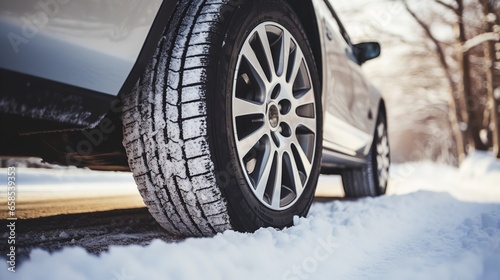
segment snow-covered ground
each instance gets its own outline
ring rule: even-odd
[[[66,248],[53,254],[40,250],[33,250],[29,259],[18,266],[15,274],[7,271],[6,261],[0,262],[0,279],[114,279],[118,280],[137,279],[388,279],[496,279],[500,279],[500,162],[485,154],[476,154],[466,160],[461,169],[429,163],[414,163],[395,166],[391,171],[391,185],[387,196],[354,201],[340,200],[314,203],[309,216],[295,220],[295,226],[280,231],[268,228],[259,230],[253,234],[238,233],[229,231],[211,238],[191,238],[181,242],[173,243],[158,240],[145,247],[135,245],[111,247],[110,251],[97,256],[91,255],[81,248]],[[338,178],[322,177],[321,182],[323,188],[331,182],[338,182]]]

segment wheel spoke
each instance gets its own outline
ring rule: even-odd
[[[252,69],[251,68],[252,72],[254,78],[257,79],[259,84],[265,88],[265,86],[268,82],[267,77],[253,49],[247,40],[244,45],[243,45],[242,52],[243,56],[245,57],[249,64]]]
[[[294,145],[298,153],[305,172],[308,178],[311,171],[312,166],[307,156],[304,152],[301,146],[298,141],[297,139],[294,144],[293,142],[292,145]]]
[[[383,155],[379,154],[377,156],[377,163],[379,167],[380,170],[381,168],[382,160],[382,156]]]
[[[385,127],[384,123],[380,123],[377,128],[377,132],[380,138],[383,134],[385,129]]]
[[[381,172],[380,176],[379,177],[379,186],[385,188],[386,184],[388,180],[388,173],[387,169],[384,168]]]
[[[377,153],[378,155],[382,155],[384,153],[384,149],[385,149],[382,144],[378,144],[377,147]]]
[[[384,158],[383,156],[383,163],[384,169],[390,166],[389,157],[385,156]]]
[[[290,157],[292,170],[292,174],[295,187],[296,195],[299,197],[303,190],[303,187],[296,161],[294,156],[293,153],[288,153],[288,154]]]
[[[309,104],[313,104],[315,101],[314,90],[312,89],[308,89],[307,92],[297,98],[297,107]]]
[[[241,158],[243,158],[257,143],[262,137],[268,133],[268,129],[266,125],[264,124],[258,129],[244,138],[240,140],[238,144],[239,148],[238,150]]]
[[[377,165],[379,171],[381,171],[384,167],[383,157],[380,155],[378,155],[377,158],[377,163],[378,167]]]
[[[303,126],[307,128],[309,130],[314,133],[316,130],[316,119],[312,118],[303,117],[297,116],[298,122],[297,120],[298,126]]]
[[[236,116],[240,116],[258,114],[265,114],[264,110],[265,106],[256,103],[238,98],[234,98],[233,101],[233,107],[234,115]]]
[[[263,28],[259,28],[257,32],[260,40],[262,44],[263,49],[265,53],[265,59],[266,59],[272,73],[273,72],[274,74],[274,63],[272,54],[269,42],[266,31],[265,26],[261,27]]]
[[[377,153],[386,156],[389,154],[388,144],[387,137],[384,136],[382,139],[380,144],[378,145],[377,146]]]
[[[290,34],[287,32],[282,32],[280,56],[278,72],[277,74],[280,76],[287,73],[288,66],[290,54],[291,40]]]
[[[303,56],[302,52],[298,46],[295,50],[295,56],[292,62],[292,65],[287,66],[290,67],[292,67],[291,74],[290,73],[289,83],[293,84],[294,83],[298,73],[303,60]]]
[[[259,180],[256,187],[256,196],[260,199],[262,199],[268,183],[269,179],[270,172],[272,168],[273,162],[275,155],[274,151],[271,151],[265,160],[265,166],[262,168]]]
[[[274,208],[278,209],[280,206],[281,197],[282,185],[283,162],[283,154],[279,153],[277,154],[276,163],[276,168],[273,193],[271,199],[271,206]]]

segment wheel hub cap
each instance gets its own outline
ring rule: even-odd
[[[277,128],[280,121],[280,113],[278,108],[275,104],[271,103],[268,110],[268,118],[271,129],[273,129]]]

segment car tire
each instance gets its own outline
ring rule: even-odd
[[[341,173],[345,196],[349,198],[372,197],[379,196],[385,194],[387,187],[389,175],[390,157],[390,151],[388,139],[386,117],[383,110],[379,110],[372,146],[368,154],[366,164],[360,168],[345,169]]]
[[[252,232],[261,227],[274,227],[281,228],[292,225],[294,216],[306,216],[312,202],[319,173],[322,137],[322,115],[319,77],[307,38],[298,18],[285,1],[279,0],[234,1],[226,0],[180,1],[151,62],[132,92],[123,98],[124,110],[123,116],[124,136],[123,142],[136,183],[147,207],[159,224],[173,234],[184,236],[210,236],[229,229]]]

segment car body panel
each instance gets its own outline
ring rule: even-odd
[[[344,37],[343,28],[332,8],[332,1],[326,0],[313,0],[321,39],[323,63],[323,106],[324,118],[323,143],[324,149],[359,158],[366,156],[373,140],[373,136],[378,108],[381,98],[380,94],[367,80],[363,73],[360,65],[357,61],[353,51],[353,47],[349,40]]]
[[[65,0],[26,0],[20,1],[0,0],[0,52],[3,56],[0,60],[0,68],[99,92],[116,96],[125,82],[139,55],[163,0],[142,1],[138,0],[95,0],[87,1]]]

